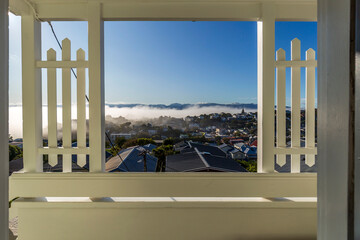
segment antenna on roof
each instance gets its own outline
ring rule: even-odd
[[[147,172],[147,155],[149,152],[148,150],[143,147],[139,147],[138,149],[140,150],[140,153],[137,155],[142,156],[143,156],[144,168],[144,172]]]

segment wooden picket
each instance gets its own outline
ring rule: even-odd
[[[57,93],[56,86],[57,82],[56,75],[56,68],[48,68],[47,71],[47,83],[48,87],[47,91],[48,97],[48,146],[51,148],[57,148]],[[48,154],[48,161],[51,166],[55,166],[58,162],[58,154]],[[49,49],[47,52],[47,61],[56,61],[56,53],[54,49]]]
[[[72,143],[71,132],[72,128],[71,127],[71,74],[71,68],[62,68],[62,99],[63,123],[62,127],[63,141],[63,148],[70,148]],[[66,38],[62,42],[62,61],[69,61],[71,58],[71,44],[70,40]],[[72,159],[70,154],[63,154],[63,172],[72,172]]]
[[[301,118],[300,114],[301,102],[301,76],[300,67],[292,67],[291,70],[291,147],[300,147],[300,130]],[[299,39],[295,38],[295,39],[291,41],[291,61],[297,61],[301,60],[301,48]],[[291,157],[291,172],[300,172],[300,154],[292,154]]]
[[[315,67],[311,66],[306,68],[306,92],[305,119],[306,123],[305,130],[305,143],[307,148],[311,148],[315,147]],[[308,153],[305,157],[305,163],[309,166],[313,166],[315,163],[315,156]],[[315,52],[312,48],[306,51],[306,60],[315,60]]]
[[[286,67],[278,67],[276,72],[276,76],[277,82],[276,88],[277,106],[276,110],[277,116],[276,126],[277,132],[277,147],[286,147]],[[281,166],[285,165],[286,161],[286,155],[282,154],[277,154],[276,162]],[[285,52],[283,49],[279,49],[276,54],[277,61],[285,61]]]
[[[277,78],[277,91],[276,95],[277,101],[277,123],[276,145],[274,152],[276,155],[276,163],[282,166],[286,163],[286,155],[291,155],[291,173],[300,173],[300,156],[305,154],[305,163],[310,167],[315,164],[315,157],[317,150],[315,143],[315,69],[317,66],[317,62],[315,59],[315,50],[309,49],[306,53],[306,61],[301,61],[301,43],[299,39],[295,38],[291,43],[291,61],[285,61],[285,52],[282,48],[276,52],[277,60],[275,64],[277,69],[276,80]],[[286,68],[291,67],[291,147],[287,147],[286,140]],[[301,68],[306,67],[306,94],[305,117],[305,147],[301,147]]]
[[[86,146],[86,108],[85,95],[86,97],[85,88],[86,88],[85,81],[85,68],[77,68],[77,147],[80,148],[85,148]],[[81,154],[77,156],[77,164],[82,167],[86,164],[86,156],[87,155]],[[77,52],[77,61],[85,61],[85,54],[84,50],[80,49]]]

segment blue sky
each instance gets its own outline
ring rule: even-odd
[[[108,103],[162,103],[167,104],[176,102],[183,103],[211,102],[224,103],[257,103],[257,75],[256,22],[105,22],[105,98]],[[317,49],[316,23],[277,22],[276,27],[276,49],[284,47],[290,59],[290,41],[297,36],[302,42],[302,58],[304,59],[305,51],[309,48]],[[20,18],[10,15],[10,104],[21,103],[21,51]],[[53,22],[54,27],[60,40],[67,37],[72,41],[72,54],[74,59],[76,49],[83,48],[87,53],[87,22]],[[58,51],[58,58],[61,54],[47,23],[42,23],[42,57],[46,60],[46,49],[53,48]],[[46,104],[46,71],[43,70],[43,99]],[[290,91],[289,72],[288,70],[287,93],[289,97]],[[304,70],[302,80],[302,95],[304,98]],[[61,96],[57,97],[61,104]],[[62,88],[59,82],[59,92]]]

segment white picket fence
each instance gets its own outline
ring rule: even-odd
[[[71,61],[71,43],[69,39],[62,40],[62,61],[56,61],[56,51],[50,48],[47,52],[47,61],[36,61],[36,68],[47,68],[48,122],[48,146],[39,148],[39,154],[48,155],[49,164],[54,167],[58,162],[58,156],[62,154],[63,162],[63,172],[72,172],[72,155],[77,155],[77,164],[81,167],[86,164],[86,155],[90,154],[90,149],[86,144],[86,134],[87,130],[86,121],[86,92],[85,69],[88,68],[88,61],[85,60],[85,52],[81,49],[77,50],[77,56],[76,61]],[[315,51],[311,49],[306,50],[306,59],[301,61],[301,44],[299,39],[295,38],[291,43],[291,60],[287,62],[285,50],[279,49],[276,53],[276,60],[275,64],[276,70],[276,141],[274,152],[276,156],[276,163],[282,166],[286,164],[286,155],[291,155],[291,172],[296,173],[300,172],[300,156],[305,154],[305,161],[308,166],[313,166],[315,163],[315,156],[317,152],[315,141],[315,69],[317,65],[315,58]],[[77,75],[77,114],[76,118],[77,124],[77,147],[72,147],[72,127],[71,104],[71,68],[76,69]],[[287,146],[286,136],[286,68],[291,68],[291,147]],[[57,82],[56,69],[62,69],[62,109],[63,113],[62,126],[62,146],[58,146],[58,136],[57,111]],[[306,85],[305,122],[305,147],[301,147],[301,68],[306,68]]]
[[[77,54],[76,61],[71,61],[71,41],[67,38],[62,41],[62,61],[56,61],[56,51],[52,49],[47,50],[47,61],[37,61],[37,68],[47,68],[47,85],[48,107],[48,146],[39,148],[39,154],[48,155],[48,159],[49,165],[54,166],[58,164],[58,155],[62,155],[63,167],[63,172],[72,172],[72,155],[77,155],[77,164],[82,167],[86,164],[86,155],[90,154],[90,150],[86,145],[86,134],[87,130],[86,121],[86,91],[85,70],[88,66],[88,62],[85,59],[85,52],[81,49],[77,49]],[[76,69],[77,77],[77,115],[76,119],[77,123],[77,147],[72,147],[72,129],[71,100],[71,68]],[[58,146],[58,131],[59,133],[57,118],[57,80],[56,69],[62,69],[62,146]]]
[[[283,49],[279,49],[276,53],[276,116],[276,145],[274,153],[276,154],[276,163],[282,166],[286,163],[286,155],[291,155],[291,172],[296,173],[300,172],[300,156],[305,154],[305,163],[310,167],[315,164],[315,157],[317,150],[315,143],[315,69],[317,66],[317,62],[315,59],[315,51],[311,48],[306,51],[306,59],[301,61],[301,44],[299,39],[296,38],[291,41],[291,60],[286,62],[286,54]],[[286,138],[286,68],[291,68],[291,147],[287,147]],[[301,68],[306,67],[306,80],[305,87],[306,91],[305,104],[305,147],[301,147]]]

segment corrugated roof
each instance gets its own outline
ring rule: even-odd
[[[222,155],[226,155],[218,148],[194,143],[189,143],[193,148],[184,150],[179,154],[167,156],[166,161],[166,172],[186,172],[191,171],[195,172],[200,171],[221,171],[228,172],[226,171],[239,172],[247,172],[241,165],[232,159],[222,156],[213,155],[211,152],[219,153],[216,151],[211,151],[211,148],[215,148],[220,151]]]
[[[138,146],[134,147],[131,147],[121,151],[119,154],[121,156],[115,156],[111,158],[106,162],[105,166],[106,172],[119,171],[140,172],[144,172],[144,157],[139,154],[143,151],[141,151]],[[157,158],[147,153],[146,155],[147,171],[150,172],[156,172]]]

